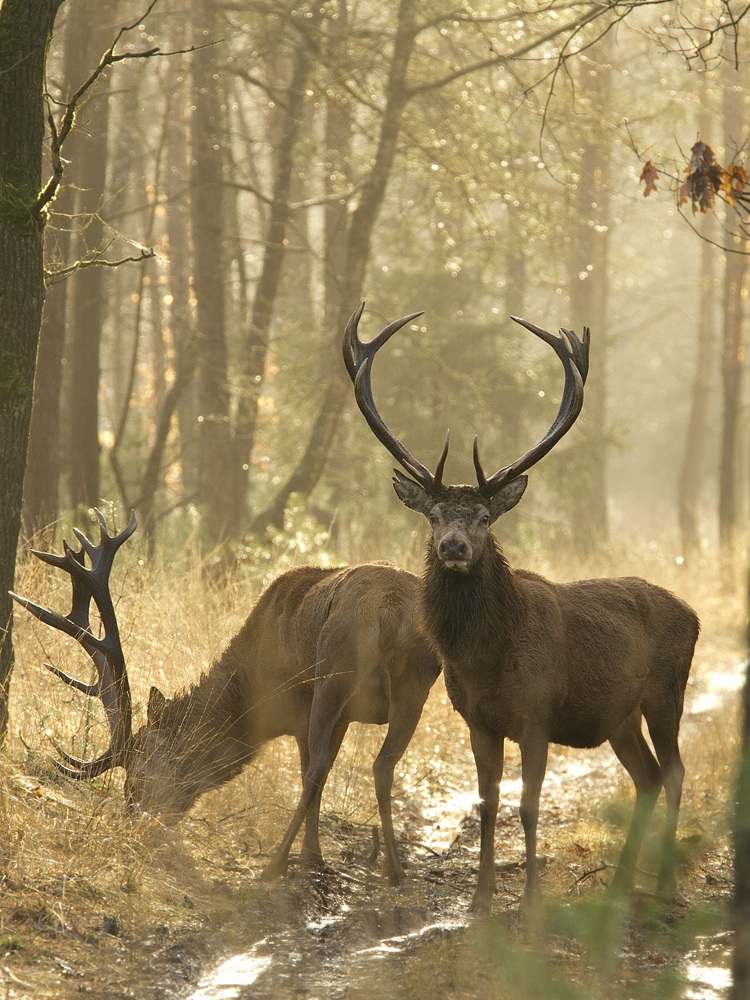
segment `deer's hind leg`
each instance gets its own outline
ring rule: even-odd
[[[307,863],[323,861],[319,838],[319,815],[322,792],[329,773],[348,727],[348,722],[340,719],[344,701],[331,692],[330,700],[317,698],[317,691],[310,718],[307,746],[308,763],[303,778],[302,794],[282,841],[263,873],[265,878],[271,878],[285,873],[291,848],[302,824],[306,822],[305,837],[303,843],[303,857]],[[331,712],[332,705],[338,707],[338,711]],[[304,755],[301,749],[300,755],[304,764]]]
[[[304,863],[309,865],[322,863],[323,859],[319,836],[319,823],[323,788],[323,784],[319,784],[315,789],[315,795],[307,811],[305,818],[305,829],[301,853],[301,858]],[[328,750],[328,762],[326,777],[334,763],[347,730],[347,724],[341,724],[335,728],[331,734]],[[310,765],[308,742],[306,738],[303,740],[298,738],[303,782]]]
[[[678,735],[682,706],[675,712],[666,712],[662,703],[659,712],[650,710],[650,706],[645,706],[644,711],[650,734],[661,769],[666,801],[666,820],[657,887],[659,893],[680,898],[677,889],[675,875],[675,856],[676,834],[685,770],[679,751]]]
[[[634,811],[611,888],[615,891],[626,890],[632,886],[636,862],[642,841],[662,785],[662,772],[641,731],[641,714],[639,710],[630,715],[609,741],[618,758],[628,772],[635,786],[636,798]]]

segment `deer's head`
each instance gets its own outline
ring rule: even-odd
[[[174,702],[163,695],[156,687],[152,687],[149,696],[146,723],[133,736],[128,754],[124,792],[128,806],[157,816],[168,825],[176,823],[191,807],[202,790],[202,784],[196,781],[191,759],[194,755],[197,734],[189,732],[189,724],[182,713],[171,712]]]
[[[512,318],[551,346],[562,363],[565,371],[565,384],[559,411],[550,429],[538,443],[514,462],[487,477],[482,467],[476,437],[472,448],[478,486],[447,486],[441,481],[450,443],[448,434],[434,473],[416,459],[390,431],[379,414],[373,399],[371,383],[372,362],[377,351],[397,331],[423,313],[417,312],[395,321],[368,343],[359,340],[358,327],[365,303],[350,317],[343,338],[344,362],[354,386],[357,403],[372,431],[407,473],[395,469],[393,483],[396,494],[406,506],[423,514],[431,525],[434,554],[442,567],[451,572],[467,573],[481,557],[491,536],[490,527],[499,516],[513,508],[521,498],[527,485],[526,471],[542,458],[573,425],[583,405],[583,388],[588,371],[589,331],[586,327],[581,340],[573,331],[562,329],[556,336],[516,316]]]

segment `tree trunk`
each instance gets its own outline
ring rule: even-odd
[[[0,8],[0,216],[0,470],[0,674],[0,739],[7,733],[9,689],[14,659],[12,636],[12,601],[8,593],[14,586],[16,552],[21,525],[23,485],[32,406],[36,358],[45,290],[43,262],[44,215],[35,207],[41,187],[42,147],[44,136],[44,94],[46,54],[60,0],[4,0]]]
[[[746,1000],[750,995],[750,669],[745,680],[743,703],[743,717],[734,823],[735,887],[733,903],[734,941],[731,1000]],[[750,634],[748,640],[748,653],[750,653]]]
[[[706,433],[708,408],[710,397],[712,364],[716,355],[717,343],[715,309],[716,292],[715,288],[717,252],[709,243],[702,244],[700,301],[697,335],[697,347],[684,456],[678,486],[678,508],[682,553],[684,559],[689,563],[701,555],[701,534],[698,511],[701,489],[705,479],[704,470],[707,453],[708,438]]]
[[[106,309],[104,268],[94,266],[76,272],[70,276],[70,376],[67,383],[66,413],[68,424],[68,438],[65,442],[71,506],[87,510],[100,502],[100,461],[98,404],[100,372],[100,344]],[[77,144],[75,161],[71,161],[69,181],[79,189],[76,210],[80,234],[77,252],[81,257],[103,250],[104,227],[99,214],[106,182],[109,111],[109,97],[102,80],[99,86],[85,103],[77,118],[78,127],[85,123],[86,139]],[[80,1],[75,9],[77,30],[70,42],[77,46],[79,64],[86,75],[94,69],[111,39],[110,17],[111,5],[101,3],[81,5]],[[106,27],[94,30],[100,18]]]
[[[725,283],[723,304],[724,314],[724,333],[722,357],[722,379],[723,387],[719,485],[719,535],[722,571],[722,584],[726,589],[734,590],[735,578],[734,544],[738,521],[738,485],[740,466],[739,438],[744,356],[744,335],[743,298],[746,293],[748,268],[746,254],[728,254],[726,261]]]
[[[192,0],[194,44],[207,46],[196,51],[192,58],[192,105],[191,140],[192,146],[191,211],[195,295],[197,300],[199,436],[199,499],[209,542],[216,548],[231,535],[233,512],[231,505],[232,495],[226,481],[230,458],[230,402],[226,337],[223,271],[224,260],[223,161],[223,88],[216,61],[216,51],[208,44],[220,37],[216,7],[212,0]]]
[[[45,262],[47,270],[53,275],[45,303],[37,362],[34,398],[24,492],[24,529],[29,537],[53,525],[59,516],[61,463],[61,404],[63,388],[63,362],[70,281],[64,278],[55,281],[54,273],[69,264],[72,237],[71,222],[75,213],[76,190],[72,184],[63,181],[52,206],[46,230]],[[79,71],[79,22],[87,15],[81,6],[72,6],[68,10],[64,25],[62,69],[62,79],[71,87]],[[81,142],[86,142],[86,136],[74,130],[66,144],[66,159],[77,160]],[[40,540],[36,547],[49,547]]]
[[[578,430],[586,436],[581,450],[588,458],[581,470],[579,501],[571,523],[575,547],[583,556],[589,556],[608,540],[608,506],[607,378],[609,278],[608,274],[610,211],[610,151],[607,140],[609,133],[602,129],[591,135],[582,152],[574,203],[574,238],[570,246],[571,262],[570,288],[572,324],[579,332],[584,325],[591,328],[594,341],[595,376],[586,385],[586,401]],[[588,99],[590,109],[594,115],[607,105],[610,86],[609,45],[603,40],[597,49],[598,60],[594,68],[588,60],[581,61],[581,70],[587,74],[580,90]]]
[[[189,188],[189,115],[182,80],[190,72],[186,60],[176,57],[169,64],[172,118],[176,126],[167,130],[167,167],[166,190],[169,207],[167,215],[167,234],[169,249],[168,277],[171,300],[169,315],[177,369],[190,368],[190,378],[177,401],[180,464],[183,496],[189,503],[195,503],[199,494],[198,420],[199,410],[195,380],[196,348],[195,322],[191,302],[190,275],[191,250],[190,245],[190,207],[184,194]],[[176,41],[181,48],[187,43],[181,28]]]
[[[60,410],[62,383],[62,366],[64,349],[67,282],[63,281],[51,288],[47,296],[39,345],[24,494],[23,520],[25,535],[30,538],[49,528],[53,528],[59,514],[60,442]],[[37,540],[36,547],[45,548],[45,543]]]
[[[262,534],[270,525],[281,526],[286,507],[293,493],[308,497],[316,485],[324,468],[340,422],[341,413],[349,392],[349,385],[340,356],[340,339],[348,316],[359,304],[370,254],[372,235],[383,201],[401,130],[404,109],[410,95],[407,86],[408,67],[415,40],[415,0],[401,0],[398,11],[392,59],[390,63],[385,105],[375,158],[366,182],[362,188],[359,204],[352,216],[346,240],[345,271],[340,280],[342,305],[332,332],[333,336],[328,355],[330,374],[321,406],[305,451],[299,463],[267,508],[256,517],[252,530]]]
[[[247,484],[258,414],[258,401],[261,395],[267,350],[286,249],[285,241],[290,214],[290,196],[295,148],[301,129],[307,84],[311,65],[311,50],[306,31],[316,29],[314,22],[303,32],[298,32],[292,76],[285,102],[286,111],[277,148],[275,175],[273,181],[271,209],[260,276],[257,285],[249,328],[243,350],[245,364],[233,439],[233,461],[237,516],[233,534],[240,535],[247,516]]]
[[[735,547],[739,515],[738,504],[741,473],[745,466],[740,446],[740,425],[743,400],[743,374],[745,345],[744,313],[748,279],[748,256],[750,241],[737,236],[733,239],[733,247],[737,252],[726,254],[726,261],[723,302],[722,399],[722,430],[719,473],[719,539],[722,588],[729,592],[735,591],[736,581]],[[724,121],[725,149],[731,150],[734,136],[742,130],[746,119],[744,111],[744,89],[731,63],[727,63],[724,92]],[[732,226],[734,222],[733,210],[727,208],[727,226]]]

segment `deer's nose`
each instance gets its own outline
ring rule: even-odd
[[[441,540],[438,551],[439,557],[446,562],[464,562],[470,558],[471,552],[470,546],[464,538],[459,535],[449,535]]]

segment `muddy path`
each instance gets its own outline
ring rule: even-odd
[[[468,749],[452,761],[440,781],[418,781],[402,789],[394,806],[400,840],[408,866],[409,879],[397,889],[387,886],[373,860],[374,831],[327,813],[321,825],[330,868],[311,873],[294,864],[285,878],[270,884],[258,878],[267,854],[258,849],[243,805],[217,820],[191,815],[173,830],[153,833],[137,862],[141,875],[123,880],[117,894],[92,893],[87,919],[62,916],[36,950],[7,948],[0,969],[0,995],[9,999],[82,997],[187,1000],[283,1000],[300,997],[393,1000],[423,996],[438,998],[600,998],[631,1000],[671,997],[723,1000],[728,994],[729,937],[726,907],[731,891],[731,856],[728,844],[727,774],[717,776],[718,743],[734,725],[734,707],[743,672],[735,649],[714,647],[691,679],[682,738],[690,778],[679,834],[685,904],[666,906],[653,898],[648,849],[641,863],[640,890],[624,908],[612,907],[606,892],[633,800],[629,787],[609,748],[583,752],[551,747],[541,806],[540,835],[545,903],[537,921],[524,921],[517,910],[524,883],[522,835],[517,810],[521,784],[519,755],[509,747],[496,838],[498,889],[491,918],[474,920],[467,911],[476,878],[479,838],[474,769]],[[451,740],[460,724],[454,716],[445,723]],[[171,909],[157,906],[158,894],[171,896]],[[153,872],[166,884],[155,887]]]

